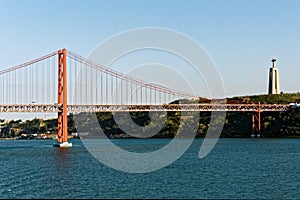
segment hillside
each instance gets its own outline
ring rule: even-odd
[[[300,104],[300,93],[290,93],[285,94],[279,94],[263,95],[245,96],[236,97],[230,98],[227,99],[228,103],[257,103],[259,102],[263,104],[287,104],[295,102],[299,102]]]

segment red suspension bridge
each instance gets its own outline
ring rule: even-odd
[[[58,113],[58,143],[68,146],[67,119],[67,113],[86,112],[96,112],[155,111],[236,111],[253,112],[252,123],[252,128],[257,128],[260,134],[260,112],[267,111],[287,111],[290,105],[256,104],[227,104],[221,103],[199,104],[171,104],[170,102],[180,99],[199,99],[193,94],[175,90],[160,85],[148,83],[113,70],[85,58],[65,49],[62,49],[26,63],[4,70],[0,71],[0,87],[2,94],[0,97],[0,112],[35,112]]]

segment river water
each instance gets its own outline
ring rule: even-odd
[[[140,174],[131,174],[112,169],[102,164],[87,151],[80,140],[72,140],[73,147],[68,149],[52,148],[53,140],[37,140],[23,141],[19,140],[9,141],[0,141],[0,198],[198,198],[271,199],[300,199],[300,139],[220,139],[214,149],[203,159],[198,159],[198,153],[203,140],[197,138],[185,154],[172,164],[157,171]],[[169,143],[170,139],[128,139],[126,140],[118,140],[117,143],[120,147],[125,146],[133,149],[141,144],[148,148],[157,144]]]

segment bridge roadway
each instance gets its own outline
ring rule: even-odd
[[[234,112],[238,111],[245,112],[258,111],[259,108],[261,112],[266,111],[286,111],[290,108],[290,104],[259,104],[241,104],[164,104],[162,105],[68,105],[67,108],[68,112],[76,113],[81,112],[125,112],[132,111],[130,112],[141,111],[225,111]],[[20,104],[14,105],[0,105],[0,112],[46,112],[44,113],[58,112],[62,110],[62,105],[54,104],[28,104],[24,105]]]

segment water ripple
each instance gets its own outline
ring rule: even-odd
[[[74,140],[73,148],[67,149],[52,148],[53,141],[0,141],[0,158],[1,162],[0,169],[0,198],[73,198],[77,199],[88,198],[156,198],[160,199],[177,198],[183,198],[262,199],[300,199],[300,140],[274,139],[255,140],[251,139],[221,139],[211,153],[204,159],[197,159],[198,153],[202,140],[196,140],[188,151],[179,159],[171,165],[154,172],[143,174],[128,174],[111,169],[101,164],[89,154],[79,140]],[[147,152],[153,145],[153,150],[169,142],[169,141],[152,139],[150,140],[117,140],[118,145],[125,149],[134,150],[136,145],[138,152],[142,146],[146,146]]]

